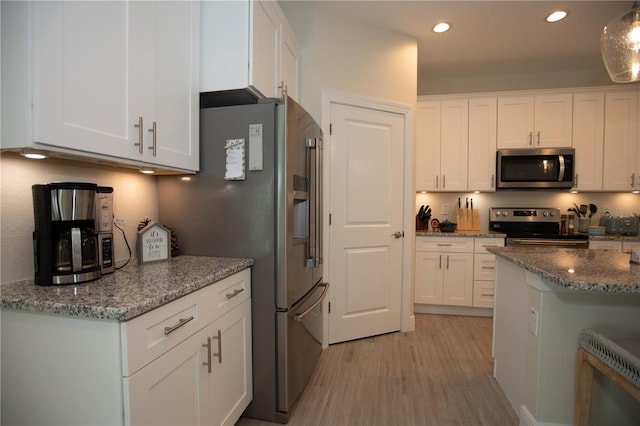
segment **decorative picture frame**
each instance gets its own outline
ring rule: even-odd
[[[146,226],[138,231],[137,246],[137,256],[139,264],[147,264],[166,260],[171,257],[171,231],[154,221],[150,221]]]

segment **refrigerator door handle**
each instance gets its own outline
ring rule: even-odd
[[[308,138],[305,140],[307,167],[307,175],[310,180],[310,198],[309,219],[308,223],[309,229],[309,241],[307,247],[307,258],[304,266],[314,268],[322,265],[322,219],[321,215],[322,209],[322,201],[321,197],[322,191],[322,167],[321,138]]]
[[[304,312],[294,315],[293,318],[296,321],[300,321],[312,311],[321,303],[324,301],[328,292],[329,287],[329,283],[321,283],[317,285],[320,287],[324,287],[324,289],[319,299],[315,302],[307,309]]]

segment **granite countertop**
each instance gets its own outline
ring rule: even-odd
[[[633,242],[640,241],[640,235],[632,235],[610,234],[606,234],[601,236],[597,236],[589,235],[589,240],[612,241],[629,241]]]
[[[507,236],[503,233],[487,231],[482,232],[480,231],[464,231],[448,232],[432,231],[416,230],[415,233],[416,236],[441,237],[463,237],[486,238],[504,238]]]
[[[178,256],[167,261],[143,265],[132,262],[122,269],[90,282],[72,285],[40,286],[34,284],[33,280],[26,280],[0,285],[0,307],[19,310],[110,320],[126,321],[250,267],[254,264],[252,259],[190,256]]]
[[[516,264],[556,284],[569,289],[578,291],[640,294],[640,264],[629,263],[630,254],[615,250],[593,249],[576,249],[545,247],[487,247],[487,251]]]

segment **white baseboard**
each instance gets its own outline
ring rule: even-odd
[[[530,413],[525,405],[520,406],[519,420],[520,418],[519,426],[571,426],[571,424],[554,423],[544,422],[538,422]]]
[[[493,308],[483,308],[473,307],[436,305],[420,304],[414,304],[414,312],[417,313],[433,314],[452,315],[472,316],[489,317],[493,317]]]

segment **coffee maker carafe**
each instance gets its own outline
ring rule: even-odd
[[[32,186],[35,229],[33,235],[35,266],[35,284],[40,285],[51,285],[81,283],[99,278],[101,274],[98,258],[98,238],[95,229],[95,211],[94,204],[96,195],[97,185],[89,183],[54,183]]]

